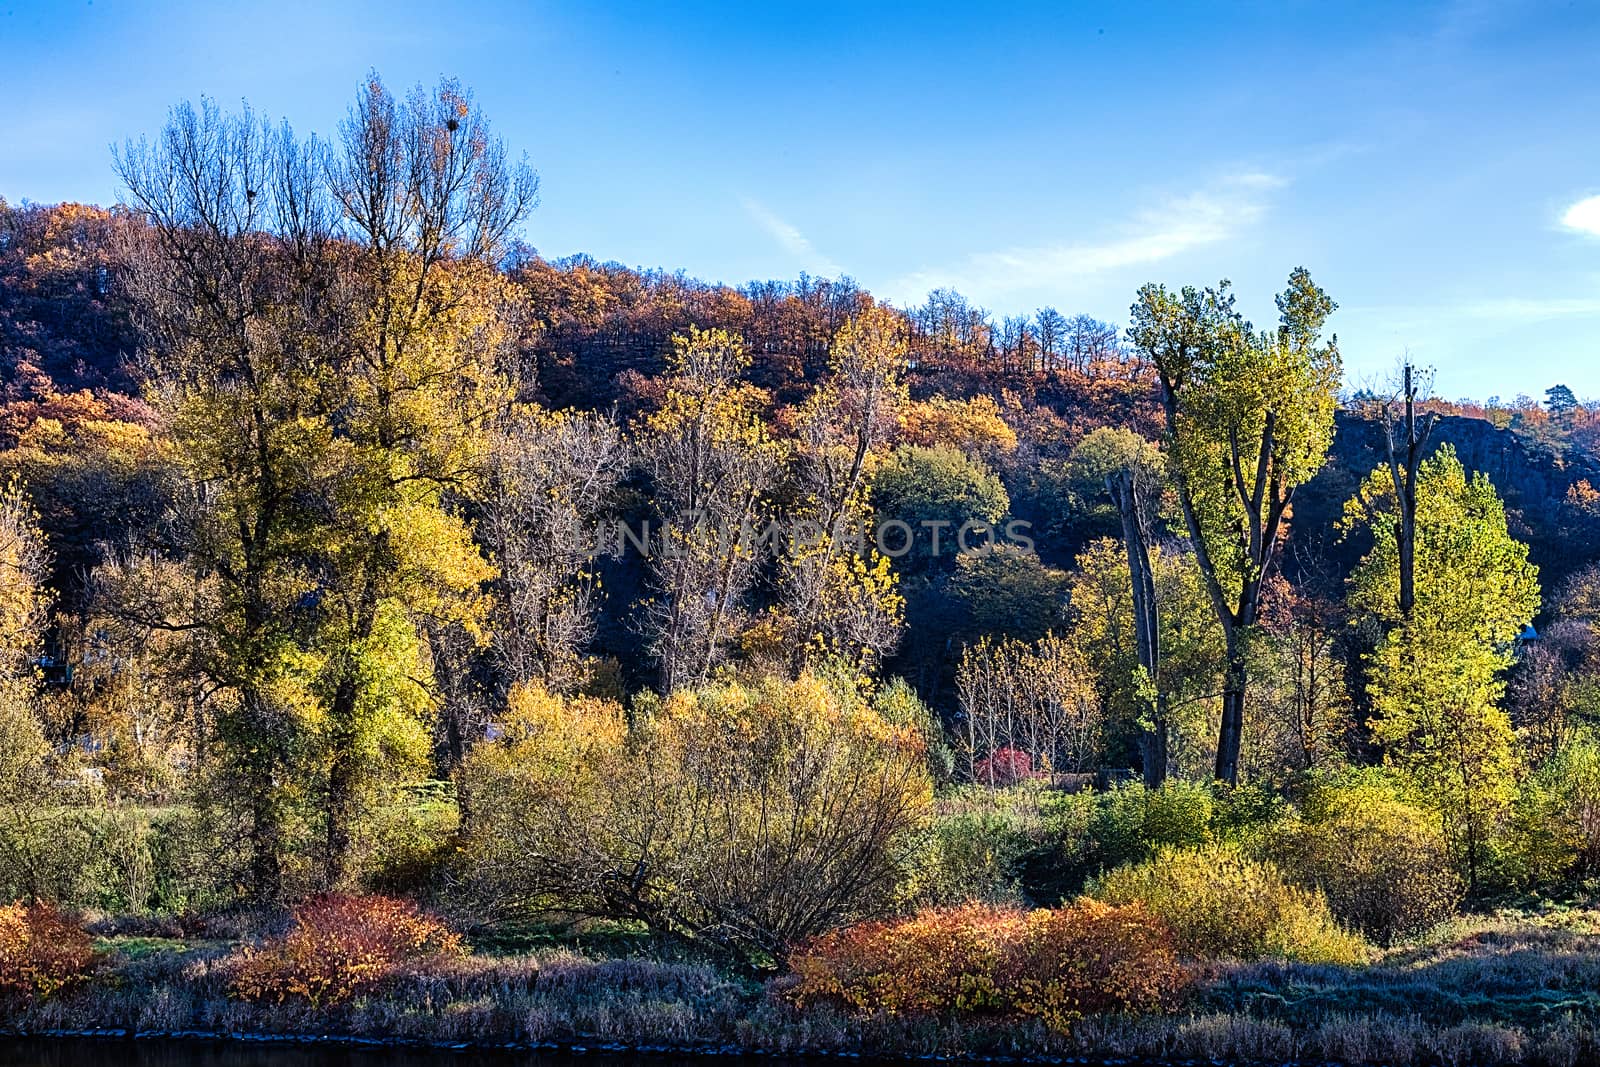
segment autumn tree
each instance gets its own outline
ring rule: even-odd
[[[38,712],[38,677],[33,663],[42,651],[44,631],[52,599],[43,583],[48,569],[48,555],[35,512],[18,485],[0,486],[0,894],[14,893],[32,900],[51,898],[51,886],[69,874],[70,861],[58,851],[65,808],[55,795],[52,753],[41,728]]]
[[[245,113],[230,118],[206,101],[199,110],[180,105],[156,142],[130,143],[116,158],[132,209],[146,223],[142,241],[130,253],[129,285],[141,324],[149,393],[167,421],[166,456],[175,475],[170,515],[147,554],[127,549],[114,563],[119,613],[132,624],[188,636],[195,650],[194,667],[206,681],[221,771],[232,783],[224,798],[242,808],[251,866],[250,891],[261,900],[277,899],[299,766],[315,704],[304,650],[306,608],[319,589],[309,558],[318,550],[323,511],[315,502],[336,496],[331,421],[322,399],[330,363],[323,327],[336,314],[327,295],[336,289],[318,149]],[[169,573],[178,558],[186,574]]]
[[[1255,739],[1246,748],[1259,775],[1283,770],[1300,771],[1329,766],[1341,755],[1352,719],[1345,679],[1345,648],[1341,641],[1348,622],[1337,604],[1316,588],[1297,587],[1275,574],[1262,614],[1262,629],[1252,649],[1260,682],[1250,709]]]
[[[328,784],[325,811],[329,884],[345,882],[353,833],[371,777],[391,761],[402,738],[416,745],[431,698],[419,625],[422,616],[449,618],[476,632],[486,609],[479,587],[493,575],[451,497],[476,494],[490,419],[505,403],[519,335],[515,292],[496,268],[513,232],[532,207],[537,181],[525,163],[512,162],[470,95],[451,79],[396,99],[374,75],[364,86],[324,164],[336,233],[353,250],[343,276],[347,327],[335,352],[336,388],[329,400],[340,421],[343,483],[322,557],[334,577],[321,605],[321,647],[326,650]]]
[[[1398,526],[1392,520],[1399,512],[1389,471],[1370,474],[1359,500],[1347,506],[1346,522],[1369,530],[1374,543],[1350,578],[1351,605],[1391,627],[1370,660],[1368,687],[1377,716],[1372,727],[1389,760],[1413,774],[1439,808],[1447,834],[1472,886],[1478,885],[1484,851],[1515,795],[1515,736],[1500,702],[1515,640],[1539,609],[1537,570],[1527,559],[1527,548],[1509,534],[1503,505],[1487,476],[1467,474],[1451,447],[1445,446],[1418,466],[1415,602],[1409,617],[1400,610]]]
[[[782,457],[760,417],[762,395],[740,377],[750,364],[742,340],[724,331],[692,329],[673,338],[672,373],[662,408],[647,419],[640,434],[639,453],[653,484],[655,509],[661,525],[651,544],[650,568],[656,594],[642,605],[641,621],[658,663],[658,686],[663,694],[707,678],[749,616],[747,594],[760,571],[762,542],[771,513],[770,495]]]
[[[1247,638],[1257,624],[1263,584],[1275,560],[1294,491],[1321,467],[1331,442],[1341,363],[1335,338],[1323,343],[1320,330],[1336,305],[1302,267],[1295,269],[1277,303],[1281,319],[1277,330],[1257,332],[1236,309],[1229,284],[1171,293],[1164,286],[1146,285],[1131,310],[1130,341],[1154,366],[1160,382],[1167,429],[1169,464],[1187,529],[1227,646],[1225,683],[1215,771],[1219,780],[1237,782],[1248,679]]]
[[[779,581],[781,605],[793,626],[791,669],[797,677],[816,656],[834,655],[867,667],[894,648],[903,622],[903,608],[888,561],[872,543],[868,494],[871,472],[896,431],[907,400],[905,377],[908,356],[903,320],[888,308],[876,307],[847,321],[832,340],[829,375],[803,404],[797,416],[797,447],[793,462],[798,501],[788,517],[790,525]]]
[[[1062,638],[1048,634],[1034,642],[983,638],[965,649],[956,675],[963,730],[961,747],[968,779],[992,786],[1013,784],[1016,777],[1035,772],[1080,771],[1094,767],[1102,749],[1102,709],[1095,696],[1089,668],[1074,644]]]
[[[419,622],[424,615],[473,623],[483,610],[476,590],[491,574],[449,498],[472,492],[471,474],[481,468],[485,421],[506,399],[501,369],[515,340],[514,297],[496,265],[512,230],[531,206],[535,181],[525,165],[510,163],[468,95],[450,80],[397,101],[374,75],[365,85],[335,144],[297,137],[245,114],[226,118],[211,104],[178,108],[159,142],[131,144],[118,157],[119,171],[151,233],[132,270],[156,392],[173,427],[174,460],[185,475],[183,545],[202,584],[217,586],[203,618],[185,603],[137,603],[132,611],[150,625],[207,635],[216,685],[230,751],[246,764],[257,895],[277,895],[286,795],[301,772],[289,764],[307,756],[327,769],[321,789],[327,883],[341,884],[369,778],[426,735],[421,716],[431,702]]]

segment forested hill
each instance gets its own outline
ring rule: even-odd
[[[1447,444],[1454,448],[1466,469],[1486,474],[1504,498],[1513,534],[1530,545],[1530,558],[1538,565],[1546,590],[1600,555],[1600,506],[1592,488],[1600,485],[1600,459],[1589,444],[1566,440],[1558,452],[1551,448],[1548,433],[1537,437],[1518,431],[1503,418],[1498,425],[1487,416],[1441,413],[1429,438],[1429,453]],[[1309,557],[1323,552],[1337,575],[1346,574],[1366,546],[1355,539],[1341,539],[1337,527],[1345,506],[1366,474],[1386,461],[1382,423],[1348,408],[1337,415],[1336,434],[1327,465],[1296,494],[1294,522],[1284,565],[1293,570]]]
[[[580,257],[552,263],[522,249],[506,266],[527,299],[522,371],[526,392],[549,406],[618,411],[624,418],[654,406],[672,335],[693,325],[724,328],[743,335],[752,353],[751,381],[766,392],[774,414],[795,403],[825,371],[830,341],[842,323],[874,298],[846,279],[754,283],[735,289],[660,271],[641,271]],[[135,323],[117,284],[124,261],[139,245],[137,224],[119,212],[76,204],[9,206],[0,198],[0,446],[15,452],[20,444],[55,452],[74,439],[104,443],[110,423],[153,426],[154,414],[140,399]],[[952,291],[941,291],[906,313],[913,334],[912,392],[918,400],[988,397],[1019,442],[1016,450],[997,465],[1018,509],[1049,526],[1031,466],[1065,457],[1084,434],[1099,426],[1126,426],[1156,438],[1160,423],[1154,379],[1127,351],[1115,326],[1045,308],[1032,317],[996,320]],[[1549,582],[1600,556],[1600,452],[1593,414],[1583,407],[1551,411],[1525,397],[1508,406],[1432,404],[1442,414],[1431,444],[1453,444],[1467,468],[1485,472],[1505,497],[1514,523]],[[1341,574],[1357,555],[1357,546],[1341,544],[1334,527],[1358,481],[1382,459],[1380,427],[1356,410],[1341,411],[1330,463],[1296,496],[1287,568],[1304,567],[1310,555],[1325,555]],[[1040,544],[1041,556],[1064,565],[1083,544],[1083,531],[1053,528]],[[68,540],[93,538],[93,531],[79,527]]]

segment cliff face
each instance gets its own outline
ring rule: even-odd
[[[1563,504],[1572,485],[1583,479],[1600,488],[1600,462],[1594,456],[1574,450],[1562,458],[1529,445],[1519,435],[1480,419],[1446,415],[1437,422],[1429,442],[1429,454],[1445,443],[1453,445],[1467,471],[1486,473],[1505,501],[1512,532],[1530,545],[1530,557],[1539,565],[1545,589],[1600,555],[1600,540],[1588,523],[1575,522]],[[1345,503],[1369,472],[1386,461],[1381,423],[1349,412],[1337,414],[1336,434],[1326,467],[1296,493],[1291,531],[1284,558],[1287,571],[1301,575],[1327,564],[1332,574],[1342,579],[1368,546],[1354,538],[1341,542],[1336,527]]]

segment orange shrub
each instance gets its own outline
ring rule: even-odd
[[[1085,899],[1060,909],[1029,912],[985,905],[925,910],[908,919],[856,925],[821,936],[790,957],[796,983],[790,993],[797,1003],[834,1002],[858,1011],[880,1011],[892,1014],[949,1011],[1036,1017],[1063,1032],[1084,1015],[1105,1012],[1158,1010],[1173,1003],[1189,981],[1172,948],[1170,931],[1140,905],[1116,907]]]
[[[25,905],[19,902],[0,907],[0,996],[45,997],[87,979],[93,953],[90,938],[81,927],[68,921],[49,904]]]
[[[232,991],[244,999],[284,1001],[292,997],[304,998],[314,1007],[338,1002],[391,976],[449,957],[464,955],[467,949],[459,936],[411,902],[387,897],[327,895],[313,898],[295,910],[290,932],[255,949],[244,949],[236,959]]]

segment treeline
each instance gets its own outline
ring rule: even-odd
[[[1243,319],[1229,286],[1140,289],[1125,330],[1050,310],[998,322],[948,291],[909,311],[886,306],[847,281],[720,287],[579,260],[550,264],[515,243],[537,186],[456,83],[395,97],[374,77],[329,141],[207,104],[176,109],[162,133],[116,153],[127,202],[115,210],[6,207],[0,247],[5,495],[0,500],[0,810],[0,887],[14,895],[82,901],[85,872],[110,870],[103,906],[177,909],[343,888],[452,886],[493,907],[609,914],[768,955],[841,921],[906,906],[906,871],[938,788],[1212,780],[1277,796],[1329,772],[1382,767],[1406,802],[1428,812],[1471,889],[1568,876],[1587,864],[1590,740],[1600,627],[1593,570],[1559,589],[1543,640],[1527,629],[1541,609],[1538,577],[1493,485],[1430,437],[1440,405],[1414,384],[1353,399],[1383,430],[1385,459],[1340,492],[1348,574],[1311,538],[1290,542],[1297,501],[1328,461],[1343,382],[1330,298],[1303,268],[1292,271],[1267,329]],[[1552,404],[1542,414],[1578,434],[1585,408]]]

